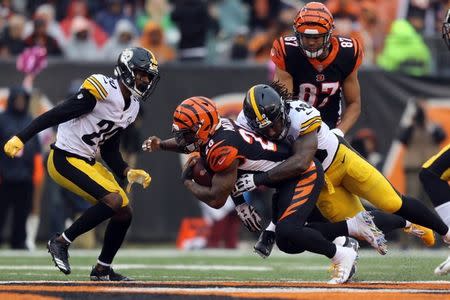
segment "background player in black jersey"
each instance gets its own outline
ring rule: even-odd
[[[243,110],[237,118],[237,124],[269,140],[287,142],[292,148],[293,154],[287,160],[268,171],[256,174],[243,174],[237,181],[234,196],[252,190],[258,186],[271,184],[272,180],[298,172],[303,172],[311,161],[313,155],[323,163],[327,184],[320,193],[317,205],[323,215],[332,222],[339,221],[365,210],[360,203],[359,197],[366,199],[379,209],[389,213],[374,212],[376,225],[386,232],[399,228],[410,228],[410,233],[418,236],[429,246],[434,245],[434,235],[430,229],[434,230],[443,237],[444,241],[450,245],[450,234],[449,227],[420,201],[397,192],[386,178],[352,149],[348,145],[344,139],[331,133],[327,125],[322,123],[319,112],[314,108],[301,101],[284,102],[279,94],[272,88],[266,85],[257,85],[248,90],[243,106]],[[312,126],[318,127],[317,134],[308,130]],[[269,254],[272,245],[265,243]],[[280,118],[280,114],[285,114],[286,118]],[[263,119],[265,124],[261,126]]]
[[[360,89],[357,72],[363,58],[363,48],[356,39],[337,36],[332,36],[334,25],[333,17],[324,4],[316,2],[310,2],[299,11],[294,20],[294,36],[281,37],[274,41],[270,56],[276,67],[273,81],[287,89],[291,99],[297,98],[306,102],[320,111],[323,121],[336,133],[342,136],[354,125],[360,115],[361,105]],[[342,94],[345,101],[345,109],[341,119],[342,103]]]
[[[450,228],[450,189],[449,185],[450,177],[450,144],[444,147],[440,152],[425,162],[419,175],[422,185],[429,196],[438,214]],[[442,26],[443,39],[450,51],[450,10],[449,8]],[[435,269],[435,274],[442,275],[450,273],[450,255],[446,260]]]
[[[143,148],[150,151],[163,150],[184,151],[188,152],[199,151],[207,166],[214,174],[211,187],[196,184],[192,179],[191,169],[196,163],[195,159],[189,160],[183,172],[182,179],[187,189],[200,200],[213,207],[217,208],[223,205],[233,189],[239,170],[259,172],[273,168],[291,155],[289,146],[268,141],[237,126],[230,119],[220,119],[214,102],[204,97],[193,97],[183,101],[175,110],[173,120],[173,131],[175,138],[162,141],[154,136],[143,143]],[[324,184],[323,169],[317,159],[309,162],[307,168],[302,172],[286,174],[271,181],[271,186],[275,187],[277,192],[273,199],[274,211],[277,217],[276,242],[281,251],[292,254],[308,251],[324,255],[333,260],[335,273],[329,283],[334,284],[347,282],[357,255],[353,248],[339,246],[326,239],[320,230],[305,226],[306,220],[317,202],[318,194]],[[337,236],[348,235],[351,230],[353,236],[365,239],[381,252],[385,246],[384,236],[373,223],[371,216],[368,212],[363,212],[348,220],[335,223],[327,227],[327,236],[333,239]],[[312,124],[311,131],[316,131],[316,127]]]
[[[82,197],[93,204],[68,228],[61,234],[57,234],[48,241],[47,247],[56,266],[65,274],[70,274],[71,270],[68,258],[68,249],[72,241],[82,234],[92,229],[105,220],[110,219],[104,235],[104,244],[96,264],[91,271],[90,278],[95,281],[129,281],[129,278],[113,271],[111,264],[124,239],[131,222],[132,214],[127,195],[114,177],[114,175],[121,180],[128,179],[127,193],[134,182],[141,183],[145,189],[150,183],[151,179],[148,173],[143,170],[131,169],[123,159],[119,151],[120,133],[135,120],[139,110],[140,100],[146,100],[155,88],[159,78],[158,64],[154,56],[149,50],[142,48],[127,48],[122,51],[118,59],[115,69],[116,79],[99,74],[91,75],[85,80],[77,93],[31,122],[31,124],[11,138],[4,146],[5,153],[11,157],[15,157],[29,139],[46,128],[58,125],[57,141],[52,146],[47,165],[49,174],[56,183]],[[95,159],[98,150],[113,174]]]

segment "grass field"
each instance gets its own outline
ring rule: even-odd
[[[132,287],[141,289],[155,289],[160,292],[168,287],[200,288],[203,293],[209,288],[217,292],[218,286],[226,285],[228,289],[243,286],[263,292],[265,288],[282,288],[285,296],[289,288],[296,290],[306,288],[306,292],[323,290],[328,293],[334,289],[325,284],[328,279],[329,260],[314,254],[287,255],[275,250],[271,257],[265,260],[248,250],[212,250],[180,251],[173,249],[153,249],[149,248],[133,249],[126,248],[120,251],[114,265],[116,270],[139,281],[141,285]],[[450,249],[437,250],[391,251],[384,257],[370,250],[361,250],[357,274],[353,284],[340,286],[346,288],[363,287],[363,291],[375,284],[383,284],[383,290],[396,292],[399,287],[412,289],[415,298],[422,293],[450,298],[450,277],[440,277],[433,274],[433,269],[450,254]],[[23,294],[33,287],[42,286],[38,291],[41,296],[52,295],[55,286],[75,285],[77,294],[69,294],[74,298],[85,298],[87,294],[79,294],[85,287],[92,288],[92,284],[80,281],[89,280],[90,267],[95,263],[99,250],[78,250],[74,249],[70,251],[71,256],[72,274],[67,276],[59,272],[53,264],[47,252],[42,249],[32,253],[4,250],[0,250],[0,298],[4,300],[1,291],[11,292],[18,291]],[[411,287],[415,283],[429,285]],[[382,297],[377,293],[377,299],[392,299]],[[196,298],[205,295],[195,293]],[[47,291],[48,284],[54,287]],[[395,282],[396,286],[392,287],[390,282]],[[266,298],[259,294],[256,298]],[[253,298],[247,295],[241,298]],[[341,293],[342,289],[333,291]],[[28,286],[24,292],[23,286]],[[225,290],[223,296],[228,295]],[[109,285],[108,292],[112,291]],[[61,295],[67,299],[66,294]],[[131,285],[124,288],[130,289]]]

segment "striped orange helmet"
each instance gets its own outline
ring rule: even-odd
[[[328,9],[324,4],[317,2],[310,2],[303,7],[297,14],[294,21],[294,31],[301,49],[302,49],[306,56],[313,58],[319,57],[330,44],[330,39],[334,26],[334,20],[332,15]],[[305,44],[304,38],[322,38],[322,44],[311,46]]]
[[[220,118],[215,104],[211,99],[200,96],[196,96],[184,100],[176,109],[173,116],[173,122],[172,131],[178,145],[182,147],[188,153],[198,150],[199,146],[205,144],[217,128]]]

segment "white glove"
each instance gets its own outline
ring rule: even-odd
[[[232,196],[235,197],[242,195],[245,192],[251,191],[257,188],[257,187],[254,182],[254,174],[244,174],[238,178],[235,184],[234,188],[232,192]]]
[[[246,203],[243,203],[235,207],[237,214],[243,223],[250,232],[254,232],[261,231],[262,228],[261,223],[261,217],[257,212],[254,207]]]
[[[331,132],[337,135],[337,136],[344,137],[344,135],[343,131],[338,128],[333,128],[335,129],[331,129]]]

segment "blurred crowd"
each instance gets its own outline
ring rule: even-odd
[[[151,49],[161,63],[176,60],[204,60],[214,62],[237,60],[264,62],[270,61],[270,51],[273,40],[283,35],[291,35],[294,16],[307,1],[285,0],[67,0],[34,0],[2,0],[0,6],[0,60],[20,54],[24,48],[38,45],[46,48],[49,55],[79,61],[115,60],[122,49],[132,45],[138,45]],[[438,37],[445,12],[450,6],[448,0],[321,0],[327,5],[334,16],[336,25],[335,34],[357,37],[365,47],[364,65],[377,65],[388,70],[405,70],[413,75],[422,75],[428,73],[432,67],[431,53],[422,37]]]

